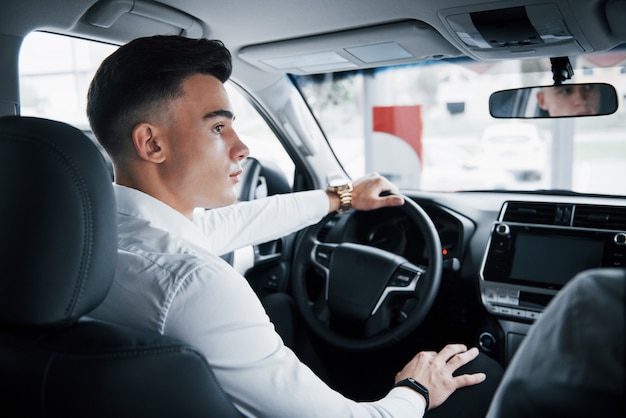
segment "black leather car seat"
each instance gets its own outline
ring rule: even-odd
[[[116,220],[114,196],[109,175],[102,156],[94,144],[77,129],[62,123],[34,118],[9,116],[0,118],[0,250],[2,272],[0,278],[0,415],[15,417],[235,417],[241,416],[220,387],[203,355],[193,347],[178,340],[154,333],[89,319],[84,316],[105,299],[113,279],[116,253]]]

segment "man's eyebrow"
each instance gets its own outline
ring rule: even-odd
[[[225,117],[229,119],[234,120],[235,116],[232,112],[228,110],[224,110],[220,109],[206,114],[202,117],[205,119],[208,119],[216,117]]]

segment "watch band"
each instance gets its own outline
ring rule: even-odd
[[[328,186],[327,191],[331,192],[338,196],[340,201],[340,206],[337,212],[342,213],[348,212],[351,208],[352,204],[352,194],[353,188],[352,183],[349,182],[345,184],[338,186]]]
[[[408,387],[416,391],[422,395],[425,399],[425,410],[428,410],[429,406],[429,392],[427,388],[419,383],[414,379],[409,377],[394,384],[394,387],[403,386]]]

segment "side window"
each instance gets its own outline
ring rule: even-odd
[[[295,167],[293,162],[278,139],[258,112],[238,89],[230,83],[226,83],[226,88],[236,115],[234,126],[241,140],[247,145],[250,150],[250,157],[253,157],[269,168],[274,167],[284,174],[288,182],[290,188],[293,186],[293,182]],[[262,190],[256,197],[262,197],[264,193]]]
[[[33,32],[26,37],[21,47],[19,67],[20,73],[20,87],[21,115],[47,118],[65,122],[89,132],[89,126],[86,114],[86,97],[89,84],[101,61],[115,50],[117,46],[42,32]],[[256,110],[235,87],[227,83],[227,89],[236,114],[235,126],[239,135],[250,149],[250,156],[258,159],[264,164],[270,164],[281,169],[291,187],[293,180],[294,164],[268,125]]]
[[[101,61],[116,49],[115,46],[41,32],[33,32],[26,37],[21,48],[19,65],[20,75],[20,90],[21,114],[25,116],[37,116],[62,121],[73,125],[81,129],[89,129],[86,114],[86,95],[90,81]]]

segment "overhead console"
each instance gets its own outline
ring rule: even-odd
[[[528,1],[508,0],[506,1],[485,2],[479,5],[455,7],[439,11],[439,16],[446,30],[463,51],[470,56],[483,60],[509,58],[547,57],[576,55],[585,52],[608,50],[622,43],[626,34],[623,23],[626,12],[626,6],[622,0],[607,0],[603,8],[591,3],[578,2],[574,5],[570,0],[536,0]],[[605,33],[610,36],[598,37],[596,33]]]
[[[583,204],[509,201],[504,203],[497,220],[493,225],[480,272],[480,287],[482,302],[488,311],[496,315],[522,322],[531,322],[540,317],[545,307],[557,292],[577,273],[590,268],[626,266],[626,207]]]

